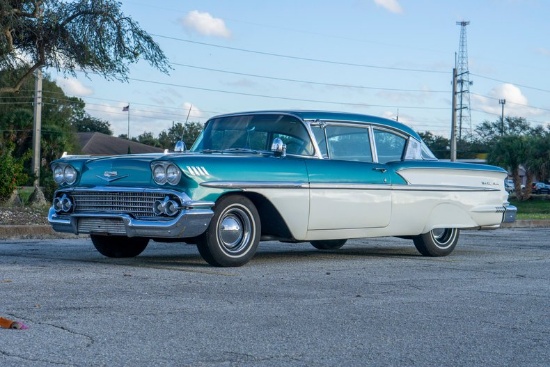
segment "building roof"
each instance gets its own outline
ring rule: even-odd
[[[163,148],[153,147],[140,143],[112,136],[97,132],[82,132],[77,134],[78,136],[82,154],[95,155],[121,155],[131,153],[131,154],[154,153],[163,152]]]

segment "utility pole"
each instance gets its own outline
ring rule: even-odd
[[[32,160],[33,172],[35,176],[34,184],[35,190],[39,187],[40,181],[41,152],[41,120],[42,98],[42,73],[40,68],[37,68],[35,76],[34,108],[33,138],[33,156]]]
[[[456,123],[456,114],[457,110],[456,106],[457,84],[457,69],[453,68],[452,92],[452,115],[451,124],[452,122],[451,131],[451,136],[450,159],[452,162],[456,161],[457,155],[457,139],[456,134],[457,130]]]
[[[504,135],[504,106],[506,102],[506,100],[504,99],[499,99],[499,104],[503,105],[502,106],[501,121],[501,135]]]

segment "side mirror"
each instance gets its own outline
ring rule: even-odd
[[[275,138],[272,143],[271,150],[274,154],[275,156],[280,157],[285,157],[286,155],[286,146],[280,138]]]
[[[176,146],[175,144],[174,152],[184,152],[186,151],[186,147],[184,142],[180,140],[181,141],[177,141]]]

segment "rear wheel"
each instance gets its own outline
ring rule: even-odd
[[[258,246],[261,233],[261,227],[259,215],[253,203],[247,197],[236,195],[231,195],[222,198],[217,202],[214,208],[214,215],[205,233],[199,237],[197,247],[203,259],[213,266],[230,267],[234,267],[241,266],[247,263],[254,255]]]
[[[336,240],[319,240],[311,241],[310,243],[316,248],[320,250],[333,250],[341,248],[347,241],[347,239],[340,239]]]
[[[90,235],[91,239],[94,246],[98,252],[107,257],[114,258],[125,258],[137,256],[143,252],[148,245],[149,239],[137,237],[113,236]]]
[[[422,255],[435,257],[446,256],[452,253],[458,241],[459,235],[459,229],[455,228],[442,228],[438,229],[434,229],[430,232],[413,237],[414,244],[417,249]]]

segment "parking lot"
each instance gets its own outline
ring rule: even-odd
[[[0,366],[412,366],[547,366],[550,362],[550,229],[501,229],[496,231],[464,231],[454,254],[444,258],[427,258],[419,255],[410,241],[392,238],[349,241],[340,251],[320,252],[308,244],[262,243],[256,257],[242,268],[216,268],[206,265],[192,245],[151,243],[142,255],[133,259],[107,259],[96,253],[89,239],[0,240],[0,316],[20,321],[29,326],[27,330],[0,329]]]

